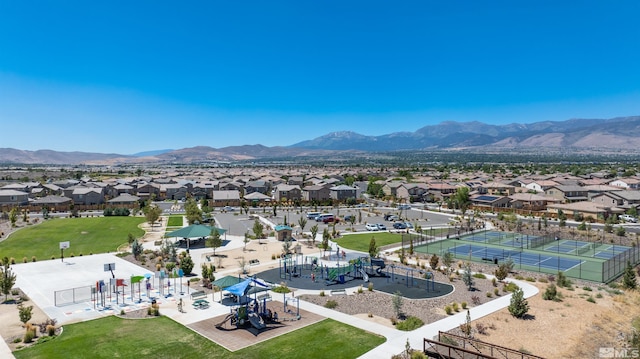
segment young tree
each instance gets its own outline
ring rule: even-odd
[[[316,238],[319,228],[317,224],[315,224],[311,227],[310,232],[311,230],[311,237],[312,245],[315,246],[315,242]]]
[[[216,256],[215,252],[218,247],[222,246],[222,240],[220,234],[220,232],[215,228],[213,228],[210,233],[210,235],[207,240],[205,244],[209,247],[213,248],[213,253],[214,257]]]
[[[469,292],[470,291],[472,290],[475,283],[474,282],[474,278],[472,274],[470,262],[466,262],[464,268],[463,277],[463,281],[467,287]]]
[[[15,227],[16,225],[17,219],[18,217],[16,208],[12,208],[10,212],[9,213],[9,218],[11,225],[11,227]]]
[[[259,219],[255,219],[253,227],[253,231],[255,236],[259,241],[259,243],[261,243],[260,240],[263,236],[264,226],[260,221]]]
[[[403,301],[402,293],[398,291],[396,291],[392,299],[392,304],[393,308],[396,318],[400,319],[402,315],[402,311]]]
[[[627,264],[624,272],[623,279],[623,286],[625,289],[634,290],[637,288],[636,275],[636,274],[631,265],[630,261],[627,261]]]
[[[300,233],[302,234],[304,232],[304,228],[305,228],[307,223],[307,219],[303,216],[301,216],[298,221],[298,225],[300,226]]]
[[[191,274],[192,271],[194,266],[194,263],[190,255],[186,255],[181,261],[180,263],[180,267],[183,271],[184,274],[187,275]]]
[[[442,261],[445,266],[448,269],[446,270],[451,270],[451,265],[453,264],[454,260],[454,258],[451,252],[447,251],[443,256]]]
[[[509,272],[508,266],[504,263],[503,263],[498,266],[498,267],[494,272],[494,274],[496,278],[498,281],[502,281],[508,276]]]
[[[132,243],[131,242],[131,247],[132,253],[135,259],[139,259],[140,256],[143,252],[143,246],[139,243],[137,239],[134,239]]]
[[[513,293],[511,299],[508,309],[511,315],[517,318],[523,318],[527,313],[529,309],[528,301],[524,297],[523,291],[521,288],[517,288]]]
[[[185,204],[185,213],[187,220],[189,224],[194,224],[195,222],[202,223],[202,212],[194,199],[190,197],[191,198],[188,198]]]
[[[32,318],[32,314],[33,306],[27,306],[25,307],[21,302],[18,306],[19,312],[19,317],[21,322],[25,325]]]
[[[329,247],[329,240],[330,236],[329,232],[327,228],[324,228],[323,232],[322,237],[321,247],[325,253],[322,255],[326,255],[326,251]]]
[[[155,222],[159,219],[162,212],[162,209],[155,205],[149,205],[144,207],[145,209],[144,213],[146,221],[149,223],[153,231],[153,226]]]
[[[10,295],[11,290],[15,284],[16,280],[16,276],[12,271],[10,267],[10,261],[8,257],[4,257],[2,261],[2,267],[0,267],[0,288],[1,292],[5,295],[5,302],[8,298],[9,293]]]
[[[377,257],[379,250],[376,243],[375,237],[372,236],[369,245],[369,253],[370,257],[374,258]]]
[[[433,254],[430,259],[429,262],[430,266],[433,270],[437,270],[438,268],[439,261],[439,257],[435,254]]]

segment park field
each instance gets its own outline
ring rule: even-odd
[[[14,232],[6,239],[0,243],[0,257],[14,258],[17,263],[22,262],[25,256],[29,262],[34,256],[38,260],[60,258],[59,242],[70,242],[70,248],[64,251],[64,256],[68,258],[72,255],[85,255],[99,253],[115,252],[119,246],[128,242],[129,233],[135,238],[141,237],[145,232],[138,226],[146,220],[142,217],[91,217],[89,218],[60,218],[50,219],[36,225],[25,227]]]
[[[160,317],[149,319],[123,319],[112,316],[80,323],[65,325],[63,334],[53,340],[14,352],[16,358],[44,359],[61,358],[86,358],[89,354],[93,358],[225,358],[231,359],[238,358],[248,359],[256,358],[356,358],[384,342],[384,338],[345,324],[328,319],[321,322],[246,348],[235,352],[231,352],[167,317]]]
[[[391,244],[397,243],[401,243],[402,239],[402,235],[401,234],[386,232],[366,232],[368,233],[349,234],[335,240],[340,247],[347,249],[368,253],[371,238],[375,238],[376,244],[378,248]]]

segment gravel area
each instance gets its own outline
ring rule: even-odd
[[[402,313],[406,316],[416,316],[426,323],[430,323],[446,317],[445,306],[457,302],[461,311],[461,303],[466,302],[469,308],[497,298],[493,295],[495,287],[489,279],[474,278],[475,283],[473,291],[469,291],[459,275],[452,283],[444,274],[436,272],[435,281],[454,285],[455,289],[451,294],[437,298],[412,300],[404,298],[402,302]],[[363,292],[350,295],[341,295],[329,296],[327,291],[327,296],[311,295],[301,295],[300,299],[319,305],[324,306],[328,300],[333,300],[338,303],[334,310],[352,315],[361,314],[367,314],[390,319],[395,317],[392,301],[394,296],[389,294],[375,291],[370,292],[365,285]],[[499,295],[504,295],[500,284],[498,283]],[[472,271],[480,271],[472,263]],[[478,300],[475,305],[472,297],[476,296]],[[492,293],[492,298],[487,297],[487,292]],[[461,275],[463,270],[459,270]]]

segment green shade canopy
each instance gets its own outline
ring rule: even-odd
[[[222,236],[226,231],[225,229],[199,224],[194,224],[166,234],[166,237],[196,238],[201,237],[207,237],[211,235],[211,230],[217,230]]]
[[[243,279],[241,279],[236,276],[225,276],[225,277],[218,279],[211,283],[212,285],[222,289],[232,286],[239,283],[243,281]]]

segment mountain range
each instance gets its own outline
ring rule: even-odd
[[[273,158],[288,158],[341,153],[345,151],[352,154],[373,152],[447,150],[455,149],[478,150],[504,150],[529,148],[546,149],[573,148],[583,150],[624,150],[634,152],[640,147],[640,116],[606,119],[572,119],[564,121],[545,121],[526,124],[516,123],[501,125],[486,124],[481,122],[459,122],[449,121],[423,127],[413,132],[399,132],[377,136],[368,136],[349,131],[333,132],[314,139],[300,142],[292,145],[268,147],[261,145],[230,146],[218,149],[202,145],[189,148],[173,150],[153,150],[133,155],[76,152],[63,152],[48,150],[28,151],[9,148],[0,148],[0,163],[11,164],[115,164],[138,163],[180,163],[222,161],[234,161]]]

